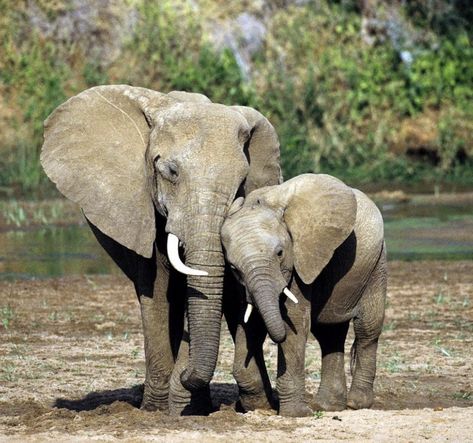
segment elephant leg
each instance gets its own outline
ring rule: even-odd
[[[267,332],[261,316],[255,311],[250,317],[248,323],[244,323],[243,319],[246,306],[246,298],[244,289],[228,271],[225,277],[223,307],[226,322],[235,345],[235,350],[233,368],[233,375],[238,385],[239,391],[239,407],[245,412],[257,409],[274,409],[271,383],[268,376],[263,353],[263,345]]]
[[[172,322],[169,318],[180,304],[172,298],[173,281],[179,281],[170,277],[167,263],[164,227],[157,237],[162,239],[157,245],[153,258],[147,259],[126,248],[101,231],[87,219],[92,231],[100,244],[129,279],[134,282],[136,293],[140,303],[143,328],[146,366],[146,376],[144,386],[144,393],[141,408],[145,410],[168,410],[169,381],[174,362],[173,348],[175,339],[180,340],[181,333],[178,322]],[[174,325],[174,330],[170,330],[169,325]],[[171,305],[168,300],[172,301]]]
[[[347,400],[347,393],[346,380],[344,366],[344,345],[349,325],[349,321],[337,324],[324,324],[315,322],[313,326],[312,330],[321,347],[322,358],[321,379],[318,391],[315,398],[315,406],[317,410],[336,411],[342,410],[346,408]]]
[[[225,276],[225,280],[223,304],[223,309],[228,328],[235,344],[235,353],[233,363],[233,375],[238,385],[239,397],[239,405],[245,412],[257,409],[274,409],[273,392],[264,360],[263,345],[266,335],[266,329],[262,317],[254,311],[245,325],[243,318],[246,307],[246,296],[244,290],[229,271]]]
[[[146,368],[146,376],[144,386],[144,393],[141,408],[150,411],[159,410],[168,411],[169,384],[171,373],[173,369],[177,347],[176,342],[180,341],[182,334],[183,303],[175,293],[179,292],[179,288],[176,288],[176,280],[174,271],[170,274],[165,262],[165,258],[158,251],[157,268],[157,276],[151,296],[144,291],[138,290],[143,326]]]
[[[353,377],[347,404],[351,409],[371,408],[374,398],[373,387],[376,371],[376,360],[378,341],[382,328],[384,318],[385,302],[387,279],[385,254],[384,250],[370,278],[360,301],[354,321],[355,341],[352,348],[352,373]]]
[[[274,404],[271,384],[268,376],[263,353],[263,345],[266,335],[266,329],[263,321],[257,313],[254,313],[247,324],[238,324],[235,336],[235,352],[233,368],[233,375],[238,384],[240,406],[245,412],[257,409],[273,409]],[[243,311],[240,316],[243,317]]]
[[[181,374],[188,367],[189,353],[189,336],[187,322],[185,318],[185,322],[184,330],[175,365],[171,375],[169,399],[169,413],[174,416],[187,415],[208,415],[212,410],[212,405],[210,395],[210,387],[208,385],[201,389],[190,391],[185,388],[181,381]]]
[[[305,298],[299,286],[294,279],[290,289],[297,298],[300,303],[296,304],[286,298],[285,303],[281,310],[283,317],[287,324],[287,333],[286,338],[278,347],[277,389],[279,396],[279,414],[285,416],[299,417],[306,416],[311,416],[313,413],[308,404],[305,393],[305,352],[307,339],[310,327],[310,301]]]

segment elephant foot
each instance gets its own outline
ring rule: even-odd
[[[169,389],[153,389],[145,384],[141,405],[139,409],[152,412],[157,411],[161,411],[168,412],[169,404],[168,397]]]
[[[270,410],[275,409],[268,398],[265,392],[261,392],[256,394],[240,394],[239,402],[238,403],[237,408],[243,412],[253,411],[257,409]]]
[[[346,392],[332,392],[324,390],[319,390],[315,398],[315,402],[314,406],[315,410],[332,411],[340,411],[346,409],[347,403],[347,399]]]
[[[210,394],[209,386],[192,392],[188,391],[183,388],[180,392],[172,391],[169,398],[169,411],[170,415],[176,416],[199,415],[209,415],[213,410]]]
[[[167,401],[165,405],[158,403],[143,400],[141,404],[140,409],[145,411],[152,412],[159,411],[168,412],[168,405]]]
[[[279,415],[289,417],[306,417],[313,416],[313,412],[305,400],[299,400],[286,403],[281,403],[279,410]]]
[[[364,389],[364,390],[356,388],[351,388],[348,395],[347,406],[351,409],[356,409],[354,410],[368,408],[372,406],[374,399],[373,389]]]

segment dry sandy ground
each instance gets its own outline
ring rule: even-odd
[[[219,363],[212,389],[215,406],[221,410],[206,417],[171,417],[158,413],[143,412],[136,407],[140,401],[144,369],[139,309],[130,284],[124,279],[113,276],[86,276],[34,281],[0,282],[0,441],[152,441],[237,441],[241,440],[264,441],[368,440],[385,441],[473,441],[473,261],[458,262],[391,262],[385,327],[380,343],[375,405],[372,410],[315,413],[312,418],[286,419],[262,410],[246,414],[235,413],[232,405],[236,399],[236,389],[231,377],[232,345],[227,331],[223,330]],[[319,382],[320,358],[317,344],[311,340],[307,351],[307,389],[313,395]],[[266,344],[269,369],[274,380],[276,347],[269,340]],[[346,348],[352,345],[349,337]]]

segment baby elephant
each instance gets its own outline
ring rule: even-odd
[[[336,178],[322,174],[304,174],[279,185],[261,188],[250,193],[244,202],[242,197],[235,201],[222,228],[222,238],[227,258],[239,281],[246,286],[248,307],[244,317],[247,322],[253,305],[257,307],[271,338],[279,344],[278,355],[277,388],[280,401],[279,414],[289,416],[307,416],[313,414],[305,398],[304,362],[306,341],[310,329],[320,344],[322,355],[321,382],[315,399],[317,410],[333,410],[368,408],[373,404],[373,383],[375,378],[377,345],[383,324],[387,275],[382,216],[373,202],[360,191],[350,188]],[[351,354],[352,383],[348,396],[344,368],[344,346],[349,324],[353,318],[355,338]],[[291,300],[279,299],[284,292]]]

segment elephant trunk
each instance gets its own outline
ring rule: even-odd
[[[192,234],[186,241],[186,266],[203,271],[208,275],[188,275],[187,279],[188,291],[188,304],[187,308],[190,345],[189,365],[181,375],[181,382],[185,388],[192,391],[206,386],[210,381],[213,375],[217,360],[220,336],[222,309],[222,299],[224,276],[224,259],[220,236],[220,231],[226,206],[222,203],[213,214],[199,214],[193,218],[193,227],[189,230]]]
[[[278,284],[279,279],[274,279],[272,273],[265,271],[264,268],[252,268],[251,275],[247,282],[247,286],[268,330],[269,335],[274,342],[280,343],[286,339],[286,331],[285,324],[282,318],[280,310],[279,297],[285,284],[280,288]]]

